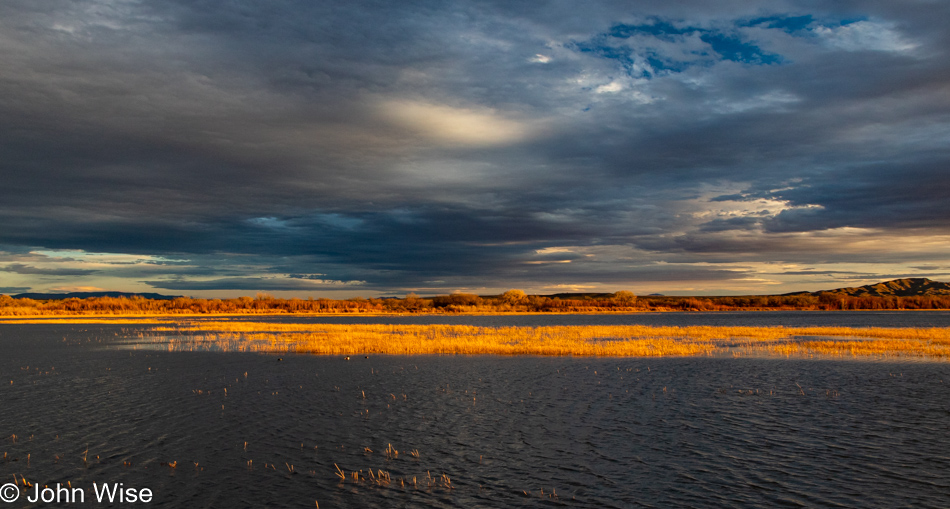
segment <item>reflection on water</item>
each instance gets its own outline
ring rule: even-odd
[[[694,326],[736,326],[759,327],[779,326],[792,327],[896,327],[907,328],[950,327],[950,311],[936,310],[932,311],[768,311],[714,312],[660,312],[619,314],[446,315],[370,315],[350,314],[328,315],[244,315],[234,316],[210,315],[186,316],[187,320],[202,321],[216,321],[224,319],[240,322],[245,321],[269,323],[336,324],[427,324],[468,325],[490,327],[523,326],[596,325]],[[104,315],[85,317],[91,320],[128,320],[128,317],[112,317]],[[56,320],[64,317],[36,317],[34,320]],[[84,317],[68,317],[72,320],[80,320]],[[5,318],[16,321],[15,316]],[[158,321],[164,317],[151,317]]]
[[[691,312],[612,314],[490,315],[416,315],[394,316],[308,316],[290,315],[233,317],[229,319],[259,322],[290,323],[347,323],[370,324],[428,324],[469,325],[491,327],[517,326],[598,325],[699,326],[734,326],[765,327],[770,326],[803,327],[950,327],[950,311],[769,311],[765,312],[746,311],[742,312]],[[198,319],[211,320],[217,319],[211,316]]]
[[[5,325],[0,328],[0,403],[1,478],[53,485],[60,482],[91,488],[93,482],[118,482],[155,491],[154,505],[173,507],[363,507],[762,507],[767,506],[946,507],[950,484],[950,365],[942,363],[859,362],[705,358],[625,359],[451,356],[330,357],[203,352],[166,352],[101,348],[132,336],[136,327],[52,325]],[[23,497],[10,507],[30,507]],[[334,464],[348,475],[341,483]],[[399,454],[386,453],[390,444]]]

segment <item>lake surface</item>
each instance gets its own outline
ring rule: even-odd
[[[96,505],[93,483],[117,483],[154,492],[150,506],[182,507],[394,507],[950,507],[950,362],[687,358],[563,358],[467,356],[377,356],[352,358],[207,352],[168,352],[119,348],[149,327],[110,325],[0,325],[0,455],[0,482],[13,482],[14,475],[40,485],[70,484],[85,490],[85,504]],[[471,323],[485,325],[562,325],[569,324],[947,326],[949,313],[684,313],[670,314],[473,317],[309,317],[304,320],[369,323]],[[65,506],[28,502],[32,489],[9,507]],[[334,464],[348,476],[341,483]],[[390,443],[399,455],[385,454]],[[377,482],[380,471],[389,479]]]
[[[830,326],[853,327],[950,327],[950,311],[788,311],[694,312],[653,312],[622,314],[546,314],[510,315],[370,315],[348,314],[326,315],[287,314],[281,315],[249,315],[227,316],[228,320],[278,323],[379,324],[421,324],[469,325],[490,327],[511,326],[610,325],[687,326],[784,326],[789,327]],[[219,315],[191,316],[182,319],[196,321],[216,321],[223,318]],[[98,320],[125,320],[121,317],[94,316]]]
[[[427,324],[470,325],[491,327],[510,326],[611,325],[684,326],[775,326],[798,327],[822,326],[861,327],[950,327],[950,311],[841,311],[831,312],[809,311],[746,312],[683,312],[612,314],[451,315],[366,316],[348,315],[309,316],[305,315],[244,316],[229,318],[233,320],[284,323],[354,323],[377,324]],[[200,320],[216,320],[214,316],[196,318]]]

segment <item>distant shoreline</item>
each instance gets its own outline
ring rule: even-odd
[[[794,312],[812,313],[843,312],[886,312],[898,314],[905,312],[929,312],[950,311],[950,308],[924,309],[807,309],[785,308],[738,308],[740,309],[708,310],[655,309],[643,310],[605,310],[550,312],[504,311],[415,312],[368,312],[364,311],[346,312],[272,312],[190,313],[55,313],[24,315],[10,315],[0,314],[0,323],[12,321],[31,320],[50,321],[60,319],[74,319],[79,318],[120,320],[125,319],[169,319],[217,317],[226,318],[251,317],[397,317],[510,316],[557,316],[580,315],[633,315],[646,314],[749,313]]]
[[[587,294],[556,296],[528,295],[520,291],[512,290],[496,296],[482,296],[471,294],[456,294],[422,297],[409,294],[405,298],[299,299],[281,299],[260,293],[256,298],[242,297],[231,299],[200,299],[184,297],[169,299],[153,299],[137,296],[71,298],[52,300],[37,300],[0,295],[0,317],[86,316],[186,316],[299,315],[331,316],[338,315],[490,315],[521,314],[555,315],[560,314],[622,314],[656,312],[812,311],[860,310],[878,311],[899,310],[950,310],[950,294],[898,295],[853,295],[843,292],[820,292],[813,294],[758,296],[680,297],[660,296],[639,297],[623,291],[612,294]]]
[[[451,317],[478,316],[558,316],[581,315],[635,315],[642,314],[753,313],[790,312],[817,313],[838,312],[888,312],[898,314],[905,312],[925,312],[950,311],[950,309],[864,309],[842,310],[788,309],[741,309],[734,310],[700,311],[666,310],[614,311],[545,312],[428,312],[405,313],[365,312],[297,313],[275,312],[253,313],[212,313],[198,314],[194,313],[116,314],[56,314],[34,315],[0,315],[0,324],[84,323],[102,323],[133,324],[162,323],[184,319],[203,318],[300,317]]]

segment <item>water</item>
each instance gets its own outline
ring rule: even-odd
[[[154,491],[153,505],[164,507],[372,507],[948,507],[950,497],[950,363],[716,358],[616,359],[465,356],[377,356],[352,358],[205,352],[168,352],[118,349],[114,346],[146,326],[46,325],[0,325],[0,455],[0,480],[11,483],[14,475],[45,486],[68,482],[85,490],[85,503],[96,506],[92,483],[115,483]],[[841,313],[842,321],[877,315],[908,320],[903,314]],[[697,325],[723,314],[680,314]],[[11,507],[55,506],[68,504],[29,504],[26,491]],[[389,483],[368,478],[368,470],[389,472]],[[920,313],[938,324],[945,313]],[[334,463],[348,474],[344,483],[336,476]],[[353,481],[351,471],[362,469],[365,480]],[[399,451],[397,456],[385,454],[389,444]],[[574,315],[583,320],[604,319],[593,315]]]
[[[852,327],[950,327],[950,311],[742,311],[738,312],[679,312],[612,314],[450,315],[321,315],[299,315],[229,316],[228,320],[279,323],[382,324],[423,324],[468,325],[493,327],[508,326],[617,325],[674,326],[750,326],[822,327],[829,326]],[[219,321],[221,316],[209,315],[186,318],[197,321]],[[93,317],[99,321],[110,317]]]

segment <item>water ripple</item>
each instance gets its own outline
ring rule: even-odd
[[[67,481],[90,489],[93,482],[118,482],[152,489],[160,506],[178,507],[338,507],[946,507],[950,491],[950,365],[934,363],[872,363],[759,359],[608,359],[463,357],[377,357],[352,359],[286,355],[278,362],[276,356],[234,353],[133,351],[104,348],[117,339],[115,327],[8,326],[0,327],[0,338],[6,354],[0,362],[0,454],[0,475],[47,485]],[[334,464],[345,470],[348,479],[339,481]],[[380,471],[390,474],[388,481],[377,481]],[[385,453],[390,444],[399,455]]]

